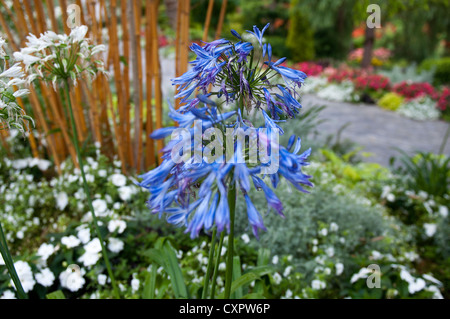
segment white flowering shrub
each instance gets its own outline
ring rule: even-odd
[[[415,120],[436,120],[440,118],[441,114],[436,105],[435,101],[428,97],[419,97],[403,104],[395,111],[400,114]]]
[[[359,100],[359,96],[355,92],[354,84],[350,81],[344,81],[339,84],[336,83],[330,84],[317,92],[317,96],[324,99],[333,101],[342,102],[356,102]]]
[[[316,76],[309,76],[305,81],[304,85],[302,87],[302,92],[305,93],[316,93],[326,87],[328,83],[328,79],[326,77]]]

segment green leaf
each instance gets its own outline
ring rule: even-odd
[[[120,56],[120,60],[119,58],[120,62],[121,62],[126,66],[128,66],[128,62],[126,58],[124,56]]]
[[[160,249],[152,248],[154,249],[150,249],[144,252],[143,255],[149,257],[149,259],[161,266],[164,267],[165,265],[164,258],[162,253]]]
[[[249,293],[251,294],[246,294],[246,295],[241,298],[243,299],[266,299],[266,297],[261,294],[257,293]]]
[[[156,280],[157,270],[155,265],[152,265],[151,270],[151,272],[147,275],[143,291],[143,298],[146,299],[154,299],[155,297],[156,284]]]
[[[49,299],[66,299],[64,293],[60,290],[53,292],[46,295],[46,298]]]
[[[270,266],[259,266],[261,267],[256,267],[251,270],[240,277],[236,280],[232,282],[231,289],[231,293],[235,292],[238,288],[244,285],[249,284],[254,281],[258,279],[262,276],[272,273],[275,270]],[[223,293],[219,296],[220,300],[224,298],[224,294]]]
[[[188,298],[187,290],[182,272],[178,262],[174,248],[171,246],[170,242],[162,238],[156,242],[155,246],[156,248],[150,249],[144,252],[143,254],[148,257],[154,262],[163,267],[165,271],[169,276],[171,281],[174,293],[176,298]]]
[[[179,266],[175,251],[167,240],[164,245],[162,250],[164,255],[165,261],[165,268],[169,275],[171,280],[174,292],[176,298],[188,298],[187,290],[186,287],[180,266]]]
[[[265,266],[269,264],[271,254],[269,249],[265,248],[260,248],[258,253],[257,266]]]
[[[233,261],[233,275],[232,273],[233,282],[242,276],[241,269],[240,257],[238,256],[234,256]],[[243,296],[243,288],[242,286],[236,289],[236,290],[231,296],[232,299],[241,299]]]

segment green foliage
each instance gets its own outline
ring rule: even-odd
[[[268,35],[263,36],[266,40],[266,42],[271,44],[272,48],[272,52],[273,56],[278,57],[286,57],[290,59],[291,57],[291,52],[287,46],[286,45],[286,36]]]
[[[449,37],[449,24],[448,15],[449,5],[448,1],[411,1],[404,2],[401,9],[395,16],[395,21],[398,31],[394,39],[394,53],[397,58],[405,58],[409,61],[414,61],[419,62],[433,55],[441,38],[445,36]],[[414,35],[414,41],[411,41],[411,35]]]
[[[406,66],[396,65],[391,69],[387,70],[379,71],[379,74],[388,77],[391,83],[395,84],[406,81],[417,82],[426,82],[430,83],[433,81],[435,69],[431,67],[429,68],[417,67],[416,63],[413,63]]]
[[[181,298],[185,299],[189,297],[188,296],[186,287],[182,272],[179,265],[176,257],[176,253],[170,243],[163,238],[158,240],[156,244],[156,248],[151,249],[144,253],[149,257],[152,261],[163,267],[169,276],[171,280],[172,285],[174,294],[176,298]]]
[[[397,110],[400,106],[403,103],[404,99],[403,97],[395,93],[386,93],[377,103],[381,108],[393,111]]]
[[[291,0],[290,13],[290,18],[288,35],[286,41],[286,46],[290,49],[291,53],[291,57],[293,61],[297,62],[304,61],[308,61],[313,59],[315,54],[314,49],[314,33],[308,20],[307,16],[303,14],[299,6],[299,0]]]
[[[64,293],[60,290],[53,292],[46,295],[46,298],[49,299],[57,299],[62,300],[60,299],[65,299],[65,297]]]
[[[408,188],[417,192],[420,191],[424,191],[435,196],[444,196],[448,191],[450,183],[450,159],[444,155],[437,155],[421,152],[412,157],[411,157],[404,153],[400,159],[403,165],[404,166],[398,168],[398,172],[405,176],[406,184]]]
[[[447,57],[439,59],[427,59],[422,62],[420,66],[422,70],[434,70],[433,84],[439,86],[437,85],[441,85],[450,84],[450,57]]]
[[[300,10],[308,19],[314,31],[314,50],[317,58],[325,58],[344,59],[347,55],[350,49],[351,43],[351,34],[354,25],[353,16],[354,8],[358,1],[352,0],[343,0],[339,1],[331,0],[322,1],[308,0],[300,1]]]

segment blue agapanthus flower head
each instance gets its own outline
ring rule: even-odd
[[[236,188],[237,198],[244,200],[250,228],[257,237],[259,230],[265,230],[263,215],[252,202],[252,190],[258,190],[264,192],[268,211],[273,211],[283,217],[283,204],[274,190],[283,178],[301,192],[307,192],[306,187],[311,187],[310,176],[301,171],[308,165],[307,159],[311,149],[300,154],[301,138],[291,137],[286,147],[279,145],[278,135],[283,134],[282,123],[300,113],[301,107],[298,91],[306,77],[304,73],[284,66],[285,58],[273,59],[271,44],[264,43],[263,36],[270,24],[261,30],[255,26],[252,31],[247,31],[256,41],[246,42],[242,35],[232,29],[231,34],[239,41],[235,42],[225,39],[219,39],[202,45],[192,44],[190,48],[196,55],[189,71],[171,81],[178,88],[175,98],[180,99],[181,105],[176,111],[171,105],[168,115],[176,125],[159,129],[150,135],[155,139],[172,138],[161,151],[163,162],[156,168],[140,176],[141,181],[137,184],[151,192],[147,204],[151,211],[161,217],[165,215],[169,223],[184,227],[193,239],[203,231],[210,232],[214,227],[219,233],[230,229],[230,209],[228,201],[228,194],[231,188]],[[262,126],[256,125],[253,120],[254,116],[260,116]],[[239,140],[239,134],[243,135],[245,139]]]

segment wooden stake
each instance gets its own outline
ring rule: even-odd
[[[206,18],[204,28],[204,32],[202,40],[205,42],[208,40],[208,32],[211,18],[214,2],[214,0],[209,0],[209,4],[208,5]]]
[[[153,51],[152,46],[152,30],[154,23],[153,18],[153,1],[147,0],[146,3],[146,88],[147,92],[146,103],[146,143],[146,156],[145,169],[150,169],[155,163],[155,152],[154,141],[150,137],[150,135],[153,131],[153,123],[152,100],[153,95],[152,88],[152,80],[153,82],[152,70],[154,67],[152,63],[152,55]]]
[[[228,0],[223,0],[219,17],[219,19],[215,36],[215,39],[219,39],[221,35],[226,11],[227,4]]]
[[[153,4],[152,9],[152,26],[151,30],[152,34],[152,66],[154,82],[155,90],[155,104],[156,126],[156,130],[163,127],[162,119],[163,121],[162,112],[162,103],[161,80],[160,68],[159,53],[158,47],[159,48],[157,28],[157,10],[159,6],[159,0],[152,0]],[[162,149],[164,145],[163,140],[157,140],[157,147],[158,151]],[[158,163],[162,163],[162,159],[158,156]]]
[[[57,33],[58,33],[58,25],[55,16],[54,9],[54,5],[53,0],[46,0],[47,7],[47,11],[51,22],[52,28],[53,31]]]

